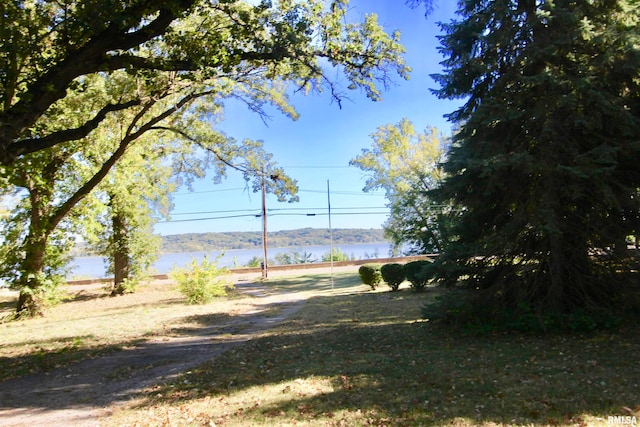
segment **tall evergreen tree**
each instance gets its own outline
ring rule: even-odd
[[[440,200],[452,200],[466,208],[457,229],[457,240],[449,247],[441,261],[441,278],[448,283],[460,282],[476,290],[483,307],[492,309],[491,315],[535,313],[542,322],[550,314],[567,314],[576,310],[611,309],[622,300],[620,291],[631,289],[636,280],[627,259],[625,237],[638,232],[638,189],[640,185],[640,60],[639,27],[640,3],[636,1],[595,1],[478,0],[458,2],[460,19],[441,25],[445,32],[441,39],[445,71],[434,77],[442,87],[435,92],[442,98],[467,98],[463,106],[448,117],[459,126],[445,169],[449,176],[435,194]]]

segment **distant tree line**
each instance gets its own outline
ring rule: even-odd
[[[210,233],[191,233],[162,236],[162,253],[168,253],[236,249],[250,249],[262,247],[262,232],[212,232]],[[273,247],[286,247],[324,245],[330,245],[330,233],[328,229],[302,228],[304,229],[276,231],[268,234],[268,246]],[[382,229],[337,229],[332,231],[334,245],[364,243],[378,243],[387,241]]]

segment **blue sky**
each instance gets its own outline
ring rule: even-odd
[[[425,18],[423,8],[411,9],[400,0],[352,0],[351,7],[354,14],[376,13],[380,24],[388,31],[399,30],[406,49],[405,59],[412,70],[410,80],[395,79],[395,84],[383,93],[384,101],[373,102],[357,91],[349,93],[350,100],[343,101],[341,108],[325,94],[304,96],[296,94],[290,100],[301,116],[296,122],[274,111],[271,119],[265,124],[262,119],[239,104],[228,104],[220,129],[237,140],[247,138],[264,141],[265,148],[293,179],[297,179],[300,190],[298,203],[278,203],[274,196],[267,197],[267,222],[269,231],[309,227],[328,228],[327,204],[327,181],[329,181],[333,228],[380,228],[387,217],[386,201],[381,191],[374,194],[361,192],[367,177],[358,168],[348,166],[349,161],[373,143],[369,135],[379,126],[398,122],[407,117],[419,131],[433,125],[447,135],[451,133],[451,125],[442,116],[458,108],[459,102],[440,100],[429,92],[437,85],[429,75],[441,71],[437,36],[440,32],[437,22],[450,20],[454,15],[456,2],[439,1],[433,13]],[[247,189],[239,173],[229,170],[229,177],[216,185],[208,177],[195,183],[193,190],[179,189],[174,196],[175,207],[169,221],[156,224],[156,232],[164,235],[195,232],[258,231],[262,229],[261,218],[253,216],[261,211],[261,195]]]

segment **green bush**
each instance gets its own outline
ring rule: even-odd
[[[391,289],[393,291],[397,291],[400,285],[405,279],[405,275],[403,265],[396,263],[390,263],[382,266],[380,270],[383,279]]]
[[[227,269],[218,267],[216,261],[209,261],[206,256],[199,265],[194,258],[186,268],[175,268],[171,270],[170,277],[176,282],[181,293],[186,297],[189,304],[205,304],[211,301],[213,298],[226,295],[229,288],[234,286],[226,282],[223,276],[229,273]]]
[[[287,253],[279,253],[275,255],[275,260],[278,265],[292,265],[314,263],[318,261],[313,258],[313,254],[305,251],[291,251]]]
[[[262,262],[263,262],[263,259],[256,256],[255,256],[250,259],[250,260],[246,262],[245,266],[248,267],[260,267]]]
[[[350,259],[349,255],[343,252],[338,248],[334,248],[332,252],[330,251],[322,255],[322,262],[331,262],[332,258],[331,254],[333,254],[333,261],[336,262],[345,261],[349,261]]]
[[[434,269],[433,265],[430,261],[422,260],[410,262],[404,265],[403,269],[407,280],[411,283],[411,287],[418,292],[424,290],[430,280],[434,274]]]
[[[374,290],[382,281],[381,266],[378,264],[363,264],[358,270],[362,283],[370,286]]]
[[[34,305],[29,305],[26,309],[19,313],[17,317],[30,317],[36,314],[40,315],[44,314],[43,309],[57,305],[64,300],[66,293],[63,289],[64,282],[64,278],[57,274],[52,274],[48,275],[42,271],[28,276],[30,283],[37,283],[38,287],[32,287],[28,285],[23,286],[20,290],[21,293],[31,296]]]

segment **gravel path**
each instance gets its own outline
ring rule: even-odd
[[[225,324],[208,325],[199,330],[197,334],[186,337],[155,337],[131,348],[98,358],[84,361],[46,373],[34,374],[0,382],[0,426],[99,426],[101,418],[108,416],[112,407],[125,403],[134,397],[139,390],[168,379],[194,366],[204,363],[233,346],[251,339],[260,333],[276,325],[299,310],[304,304],[304,298],[294,293],[268,294],[266,289],[254,284],[239,283],[238,288],[256,298],[254,306]],[[270,316],[269,311],[275,307],[279,308],[276,317]],[[300,274],[301,272],[287,272],[287,274]],[[314,270],[313,274],[324,272]]]

